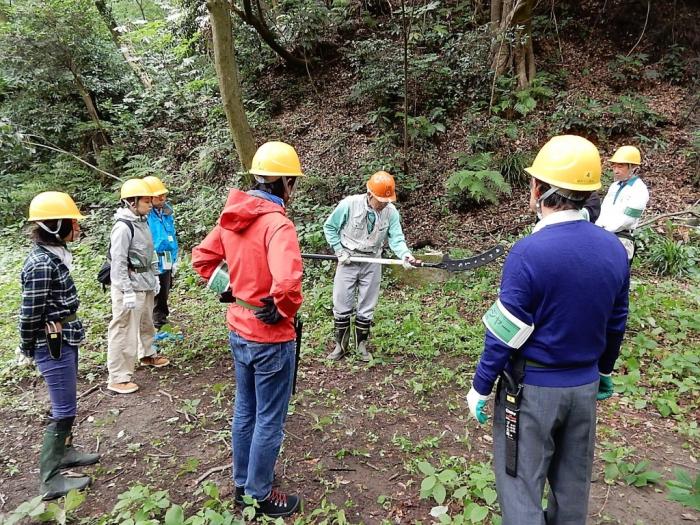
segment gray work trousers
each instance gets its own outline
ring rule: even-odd
[[[582,386],[566,388],[544,387],[524,385],[520,410],[517,477],[512,477],[505,472],[505,427],[504,388],[501,388],[494,405],[494,464],[498,497],[503,519],[502,525],[586,525],[595,439],[596,419],[596,399],[598,381]],[[541,508],[545,479],[549,482],[550,490],[546,512]]]
[[[357,292],[357,317],[370,321],[373,319],[374,311],[379,298],[381,275],[381,264],[351,263],[343,265],[338,263],[335,275],[333,293],[333,312],[336,319],[350,316],[355,305],[355,295]]]

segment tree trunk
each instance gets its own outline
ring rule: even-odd
[[[260,37],[278,56],[284,60],[287,65],[296,70],[305,72],[308,68],[309,64],[306,58],[295,55],[288,50],[278,42],[275,34],[270,30],[265,21],[263,9],[258,1],[257,4],[257,14],[254,14],[250,0],[243,0],[243,10],[239,9],[231,2],[230,9],[242,20],[254,28]]]
[[[79,72],[72,60],[68,62],[68,67],[74,79],[77,90],[81,97],[86,108],[89,118],[95,125],[96,131],[86,138],[89,140],[89,145],[94,155],[95,161],[97,164],[102,156],[101,152],[104,148],[109,153],[111,141],[107,133],[102,126],[96,106],[91,94],[83,82]]]
[[[147,20],[146,17],[143,7],[143,2],[139,0],[136,0],[136,2],[139,7],[142,17],[142,18],[145,22]]]
[[[122,42],[119,34],[116,30],[117,24],[112,14],[110,7],[106,5],[105,0],[95,0],[95,4],[109,31],[113,41],[123,56],[127,64],[138,79],[146,91],[152,89],[152,82],[148,74],[141,66],[136,59],[133,58],[130,50],[126,44]]]
[[[207,0],[206,4],[210,15],[215,63],[222,99],[230,130],[241,164],[246,171],[250,168],[255,149],[255,142],[247,119],[242,100],[242,95],[237,64],[235,58],[232,39],[232,24],[227,0]]]
[[[511,74],[517,78],[518,89],[526,89],[534,78],[536,73],[535,60],[531,33],[533,0],[492,0],[490,29],[492,33],[491,66],[496,79],[505,74]]]
[[[403,83],[404,93],[403,116],[403,165],[404,176],[409,176],[408,155],[408,144],[409,142],[408,129],[408,51],[409,27],[407,23],[405,0],[401,0],[402,31],[403,49]]]

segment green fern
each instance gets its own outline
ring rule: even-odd
[[[471,167],[476,169],[463,169],[452,174],[445,183],[449,199],[456,206],[460,207],[472,204],[481,204],[485,203],[496,204],[502,195],[511,193],[511,187],[505,180],[500,172],[483,168],[484,155],[491,155],[482,153],[480,158],[472,159]]]

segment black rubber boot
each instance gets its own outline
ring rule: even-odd
[[[357,350],[360,355],[360,357],[364,362],[368,362],[372,360],[372,354],[367,349],[367,345],[370,333],[371,321],[363,318],[357,317],[355,321],[355,338]]]
[[[87,476],[72,478],[64,477],[59,471],[66,447],[66,441],[69,435],[72,422],[72,418],[67,425],[64,419],[58,422],[54,421],[49,424],[45,431],[40,460],[40,493],[43,500],[51,500],[64,496],[71,490],[75,489],[80,490],[84,489],[90,485],[91,479]]]
[[[94,453],[80,453],[73,445],[73,435],[72,433],[68,435],[65,446],[65,452],[61,461],[60,468],[62,469],[74,467],[91,465],[99,462],[101,455]]]
[[[334,319],[335,336],[336,348],[326,357],[331,360],[339,360],[347,353],[349,345],[350,333],[350,316]]]

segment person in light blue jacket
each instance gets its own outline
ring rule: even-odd
[[[155,299],[153,314],[154,325],[159,332],[155,339],[163,339],[167,334],[160,332],[160,328],[168,322],[169,309],[168,304],[169,292],[172,286],[172,278],[176,273],[177,267],[178,245],[172,207],[168,204],[166,196],[168,191],[165,185],[158,177],[148,176],[144,178],[153,191],[153,208],[148,215],[147,220],[153,239],[154,248],[158,258],[158,265],[160,285],[160,291]]]
[[[380,290],[381,268],[380,264],[351,262],[349,257],[379,257],[386,242],[399,259],[403,260],[404,268],[409,269],[417,262],[406,244],[400,221],[400,215],[393,203],[396,199],[394,178],[388,173],[380,170],[370,178],[367,184],[367,193],[349,196],[340,202],[324,223],[324,233],[328,243],[338,257],[338,264],[334,280],[333,297],[333,307],[336,347],[327,357],[331,360],[339,360],[348,352],[350,336],[351,315],[356,310],[355,329],[355,344],[361,359],[366,362],[372,361],[372,356],[367,347],[371,325]]]

